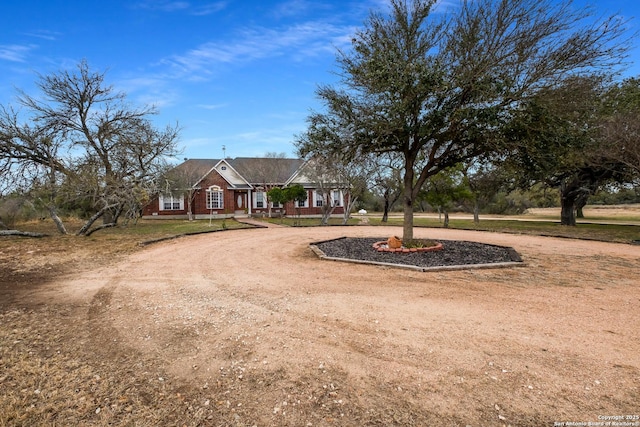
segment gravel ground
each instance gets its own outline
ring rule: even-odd
[[[522,262],[521,258],[513,248],[467,241],[439,240],[443,245],[443,250],[431,252],[399,253],[378,252],[372,248],[373,243],[386,240],[386,238],[350,238],[347,237],[321,242],[315,244],[326,256],[336,258],[343,258],[364,261],[398,264],[428,268],[433,267],[445,267],[463,265],[489,264],[511,262]]]

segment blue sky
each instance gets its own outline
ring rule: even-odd
[[[107,82],[128,94],[129,100],[136,105],[155,104],[161,113],[153,119],[159,127],[178,122],[182,129],[180,143],[184,150],[183,156],[191,158],[220,158],[225,145],[227,156],[262,156],[268,152],[283,152],[293,157],[295,135],[305,131],[305,120],[311,109],[321,108],[315,97],[316,85],[336,82],[335,48],[348,48],[353,33],[364,23],[370,9],[386,8],[387,0],[209,0],[116,0],[103,2],[80,0],[22,0],[5,2],[0,7],[0,105],[15,104],[16,87],[37,96],[33,83],[38,75],[75,67],[84,58],[94,71],[107,71]],[[593,0],[597,15],[619,14],[630,21],[631,31],[640,29],[640,2],[636,0]],[[640,51],[636,45],[631,57],[630,75],[640,75]],[[438,11],[454,6],[461,0],[441,0]],[[587,1],[576,0],[574,7],[583,7]]]

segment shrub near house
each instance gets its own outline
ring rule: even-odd
[[[342,215],[344,211],[344,196],[342,190],[334,189],[321,191],[305,173],[308,163],[301,159],[277,158],[244,158],[230,159],[187,159],[164,176],[163,190],[155,196],[143,210],[143,218],[201,218],[218,217],[284,215],[299,215],[303,217],[314,217],[322,215],[322,207],[328,204],[335,205],[333,215]],[[307,200],[288,202],[283,206],[268,199],[269,189],[300,185],[307,193]]]

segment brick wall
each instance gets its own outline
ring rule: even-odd
[[[214,172],[202,181],[200,184],[201,189],[196,191],[196,194],[194,202],[194,214],[198,215],[209,214],[210,212],[206,205],[207,193],[207,189],[212,186],[219,186],[223,191],[223,202],[224,206],[223,209],[214,210],[214,212],[218,212],[218,214],[233,213],[235,204],[233,191],[229,191],[227,182],[218,174]]]

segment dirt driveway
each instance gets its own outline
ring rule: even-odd
[[[155,371],[147,376],[148,381],[165,381],[198,393],[189,410],[197,424],[185,419],[184,425],[302,426],[415,425],[481,426],[492,425],[535,426],[566,422],[604,422],[616,416],[638,417],[640,409],[640,246],[599,243],[573,240],[435,229],[416,229],[416,237],[479,241],[515,247],[527,265],[518,268],[425,273],[319,260],[307,247],[310,242],[342,236],[387,236],[398,234],[399,228],[361,227],[287,228],[240,230],[190,237],[151,246],[112,267],[58,281],[38,293],[44,300],[84,305],[93,332],[107,348],[101,356],[117,358],[128,354],[152,361]]]

